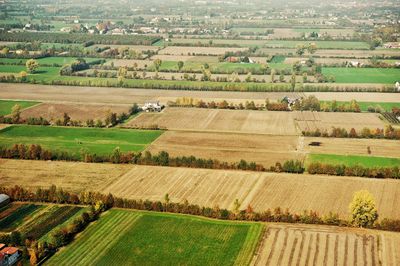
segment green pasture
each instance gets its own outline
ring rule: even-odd
[[[352,68],[336,67],[328,68],[322,68],[322,73],[327,76],[331,75],[335,77],[337,83],[372,83],[389,84],[393,84],[400,79],[400,69],[388,68]]]
[[[333,165],[340,165],[351,166],[358,165],[369,168],[380,167],[393,167],[397,166],[400,167],[400,158],[377,157],[373,156],[346,155],[326,154],[310,154],[307,158],[306,165],[316,162]]]
[[[5,128],[0,131],[0,144],[6,146],[11,146],[16,143],[27,144],[39,144],[45,148],[55,151],[67,151],[79,155],[81,151],[85,151],[102,155],[109,155],[116,147],[120,148],[122,152],[134,151],[138,152],[143,150],[152,142],[162,134],[162,131],[151,130],[136,130],[112,128],[113,129],[91,128],[57,127],[41,126],[15,125]]]
[[[233,222],[212,220],[190,216],[159,213],[154,213],[112,209],[101,216],[99,220],[90,226],[69,245],[61,250],[48,260],[45,265],[113,265],[116,261],[120,265],[232,265],[246,265],[250,263],[262,231],[262,225],[255,223]]]
[[[20,101],[4,100],[0,100],[0,115],[2,115],[2,116],[10,114],[13,106],[17,104],[21,106],[21,109],[23,109],[39,104],[39,102],[29,101]]]

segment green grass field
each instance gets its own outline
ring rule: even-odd
[[[380,68],[323,68],[322,71],[323,74],[328,76],[331,75],[335,76],[337,83],[370,83],[393,84],[400,79],[400,69]]]
[[[368,156],[346,155],[324,154],[311,154],[307,157],[306,164],[307,165],[313,162],[318,162],[326,164],[337,165],[342,164],[348,166],[360,165],[361,166],[370,168],[377,167],[392,167],[396,166],[400,167],[400,158],[394,158],[380,157]]]
[[[388,112],[390,112],[394,106],[400,108],[400,102],[356,102],[359,104],[361,111],[365,112],[368,111],[368,107],[372,106],[372,107],[376,108],[380,108]],[[337,105],[341,105],[343,104],[347,105],[351,102],[337,101]],[[321,103],[326,103],[331,104],[331,101],[321,101]]]
[[[73,57],[46,57],[42,58],[36,59],[39,65],[51,65],[55,64],[59,65],[70,64],[74,62],[77,58]],[[6,58],[0,58],[0,63],[5,64],[25,64],[28,59]],[[99,59],[99,58],[82,58],[88,63],[89,63],[100,60]]]
[[[251,260],[262,230],[262,225],[255,223],[240,223],[211,220],[191,216],[112,209],[104,214],[98,221],[91,225],[71,244],[57,253],[44,264],[47,265],[116,265],[234,265],[248,265]]]
[[[18,101],[4,100],[0,100],[0,115],[2,115],[2,116],[10,114],[11,112],[12,107],[16,104],[20,105],[21,107],[21,109],[23,109],[39,104],[39,102],[29,101]]]
[[[45,148],[57,151],[68,151],[77,155],[84,151],[104,155],[110,154],[116,147],[120,147],[121,151],[125,152],[130,151],[141,151],[145,149],[147,145],[151,143],[162,134],[162,131],[157,131],[153,130],[149,131],[143,130],[119,129],[115,128],[111,129],[89,128],[57,127],[17,125],[5,128],[0,131],[0,141],[1,145],[10,146],[17,143],[28,144],[40,144]]]

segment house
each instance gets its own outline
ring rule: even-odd
[[[225,61],[226,62],[235,63],[239,62],[239,58],[231,56],[230,56],[226,58]]]
[[[399,49],[400,47],[400,42],[396,43],[397,42],[392,42],[388,43],[386,43],[382,46],[385,48],[392,49]]]
[[[4,247],[6,245],[2,244],[3,246],[2,250],[1,248],[0,251],[0,265],[3,266],[8,266],[15,265],[21,257],[22,255],[22,253],[18,248],[14,247]]]
[[[8,195],[4,194],[0,194],[0,208],[5,206],[9,204],[10,202],[10,197]]]
[[[161,111],[164,107],[164,105],[162,105],[158,102],[160,101],[148,101],[142,106],[142,110],[148,112],[161,112]]]
[[[291,98],[287,96],[285,96],[282,100],[281,102],[286,102],[288,103],[288,107],[291,111],[291,107],[297,102],[300,102],[300,98]]]
[[[347,63],[347,66],[350,67],[361,67],[363,64],[357,61],[351,61]]]

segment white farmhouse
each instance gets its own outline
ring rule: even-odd
[[[150,102],[146,102],[142,107],[142,110],[148,112],[161,112],[161,110],[165,107],[158,102],[160,101],[148,101]]]

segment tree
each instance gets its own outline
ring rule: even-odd
[[[296,76],[294,72],[291,77],[291,83],[292,91],[294,91],[296,86]]]
[[[160,59],[155,59],[153,63],[156,70],[157,71],[159,71],[159,69],[162,63],[162,60]]]
[[[64,113],[63,118],[62,126],[63,124],[63,126],[67,126],[69,123],[71,119],[67,113]]]
[[[33,59],[29,59],[26,63],[26,67],[29,73],[34,73],[39,66],[38,62],[37,61]]]
[[[27,77],[27,72],[25,71],[21,71],[19,74],[19,75],[21,79],[21,81],[26,81]]]
[[[351,223],[356,226],[363,227],[369,227],[374,224],[378,217],[375,200],[373,196],[366,190],[362,190],[354,193],[353,199],[349,207],[351,215]]]
[[[317,45],[315,43],[311,43],[307,46],[307,50],[310,54],[314,54],[317,50]]]
[[[240,211],[240,208],[241,204],[238,199],[235,199],[234,204],[234,208],[233,208],[235,215],[238,215]]]
[[[301,56],[305,53],[306,47],[302,44],[298,44],[296,47],[296,54],[300,56]]]
[[[118,77],[126,78],[127,72],[127,68],[125,67],[120,67],[118,70]]]
[[[21,110],[21,106],[19,104],[15,104],[12,108],[11,113],[12,122],[15,123],[19,123],[20,121]]]
[[[271,82],[274,83],[275,81],[275,71],[273,68],[271,71]]]
[[[177,62],[179,73],[181,71],[184,65],[184,62],[182,61],[178,61],[178,64]]]

